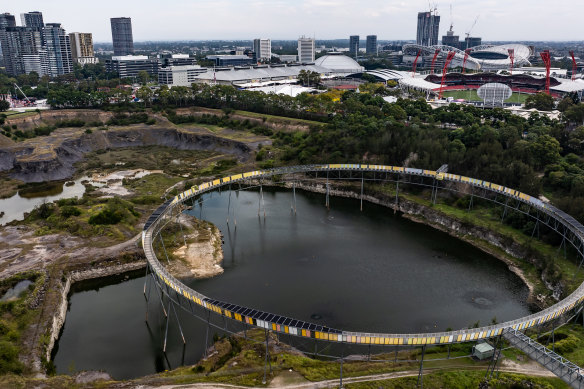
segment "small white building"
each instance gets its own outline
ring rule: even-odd
[[[480,343],[473,346],[472,352],[472,356],[480,360],[484,360],[493,357],[494,353],[494,348],[489,344],[485,342],[486,343]]]

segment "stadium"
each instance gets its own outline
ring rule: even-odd
[[[485,45],[477,46],[464,50],[445,45],[424,46],[415,44],[408,44],[403,47],[404,56],[408,54],[418,56],[418,53],[423,56],[437,56],[433,61],[437,64],[444,64],[448,54],[452,51],[455,55],[450,64],[451,68],[462,67],[471,70],[501,70],[508,69],[512,66],[531,66],[529,59],[533,54],[532,50],[527,46],[520,44],[512,44],[495,46]]]
[[[512,74],[512,69],[517,66],[529,69],[530,63],[529,58],[533,53],[529,47],[519,44],[492,46],[483,45],[474,47],[464,51],[448,46],[439,45],[435,46],[423,46],[411,44],[404,46],[404,54],[415,55],[412,73],[401,72],[399,83],[402,89],[412,91],[418,91],[428,94],[452,94],[456,95],[458,91],[475,91],[484,85],[494,83],[506,85],[513,91],[515,103],[520,103],[527,95],[544,92],[558,99],[575,92],[581,99],[584,89],[584,81],[580,79],[573,80],[557,77],[549,77],[526,73]],[[428,60],[431,55],[431,62],[430,71],[423,74],[415,72],[418,59]],[[462,68],[462,72],[456,71],[448,72],[449,68]],[[476,97],[471,97],[466,99],[475,101]],[[465,70],[473,70],[468,75]],[[470,92],[468,96],[475,96]],[[445,68],[447,73],[443,74]],[[523,97],[519,98],[522,93]]]

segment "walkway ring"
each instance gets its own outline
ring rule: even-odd
[[[485,327],[442,332],[405,334],[356,332],[334,329],[324,326],[212,299],[190,288],[170,274],[158,260],[152,246],[154,240],[164,225],[164,217],[171,213],[174,207],[192,198],[230,184],[285,174],[320,172],[368,172],[426,177],[434,179],[434,183],[445,181],[465,184],[504,196],[509,200],[529,205],[545,218],[540,221],[557,231],[561,230],[565,237],[576,249],[580,255],[584,257],[584,226],[568,214],[536,198],[510,188],[473,178],[447,173],[439,173],[435,171],[393,166],[358,164],[324,164],[320,165],[304,165],[252,171],[207,182],[183,192],[161,205],[150,217],[145,224],[142,235],[142,243],[149,267],[157,278],[176,293],[177,298],[187,300],[189,307],[193,303],[209,311],[230,319],[275,332],[326,341],[353,344],[386,345],[433,345],[459,343],[491,338],[501,335],[506,328],[521,331],[549,322],[579,306],[584,300],[584,283],[566,298],[552,306],[539,312],[519,319]]]

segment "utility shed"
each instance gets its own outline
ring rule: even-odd
[[[472,356],[480,360],[484,360],[492,357],[494,353],[494,349],[490,344],[486,343],[480,343],[473,346],[472,352]]]

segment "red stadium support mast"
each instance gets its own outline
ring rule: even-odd
[[[550,50],[545,50],[540,53],[540,55],[546,68],[546,78],[545,91],[549,96],[550,92],[550,79],[551,59],[549,51]]]
[[[417,55],[413,64],[412,77],[416,76],[415,75],[417,64],[417,62],[420,56],[421,52],[421,50],[418,50]]]
[[[431,67],[431,74],[434,74],[434,67],[437,57],[439,54],[441,50],[442,49],[436,49],[432,60]]]
[[[464,75],[466,67],[466,63],[471,51],[471,49],[466,49],[465,52],[463,61],[462,72]]]
[[[439,99],[442,99],[443,95],[443,87],[446,75],[447,70],[450,63],[455,56],[455,52],[453,51],[449,51],[451,52],[448,52],[443,71],[441,82],[439,95]]]
[[[514,64],[514,49],[508,49],[508,52],[510,60],[510,71],[511,75],[512,75]]]
[[[573,81],[575,80],[575,76],[577,71],[577,65],[574,54],[574,51],[570,51],[569,53],[570,53],[572,60],[572,75],[571,80]]]

